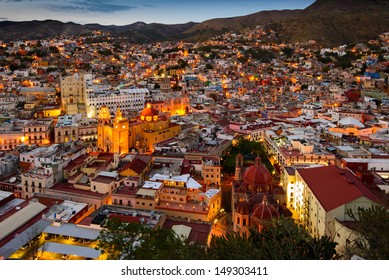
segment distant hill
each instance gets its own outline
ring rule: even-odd
[[[178,36],[198,23],[190,22],[183,24],[176,24],[168,25],[155,23],[149,24],[138,22],[129,25],[121,26],[117,26],[113,25],[107,26],[96,24],[89,24],[83,25],[70,22],[66,23],[53,20],[38,21],[34,20],[34,21],[15,22],[9,21],[4,21],[0,22],[0,40],[8,41],[32,39],[40,39],[57,36],[61,36],[80,35],[99,30],[103,31],[110,32],[116,35],[124,35],[128,37],[130,42],[142,43],[167,40]]]
[[[92,29],[82,25],[70,22],[64,23],[59,21],[51,20],[39,21],[36,20],[32,21],[15,22],[9,21],[0,21],[0,40],[8,41],[17,40],[35,39],[39,39],[62,35],[65,36],[80,34],[83,34],[92,31]]]
[[[380,34],[389,31],[389,0],[318,0],[304,10],[289,10],[263,11],[245,16],[213,19],[198,23],[191,22],[183,24],[168,25],[155,23],[149,24],[138,22],[123,26],[91,24],[82,25],[70,22],[66,23],[52,20],[40,21],[18,22],[0,21],[0,40],[8,41],[13,40],[38,39],[61,35],[66,36],[84,34],[96,30],[100,30],[110,32],[116,35],[125,35],[130,42],[141,43],[170,40],[182,40],[199,41],[227,31],[239,31],[252,28],[259,24],[272,29],[276,31],[283,42],[289,42],[304,41],[312,39],[325,46],[332,46],[355,42],[365,42],[376,37]]]
[[[207,20],[193,27],[185,32],[188,38],[197,38],[202,32],[211,33],[215,33],[224,30],[232,30],[237,31],[243,28],[252,27],[259,24],[270,27],[277,31],[282,41],[288,42],[305,41],[311,39],[315,40],[323,45],[332,46],[355,42],[365,42],[370,39],[374,39],[378,35],[389,31],[389,0],[318,0],[303,10],[264,11],[249,15],[240,17]]]

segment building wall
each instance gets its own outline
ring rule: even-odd
[[[25,140],[30,145],[31,145],[35,144],[40,146],[49,144],[53,135],[54,129],[54,121],[51,119],[46,119],[41,121],[38,119],[37,121],[33,121],[24,126],[23,129]]]
[[[157,211],[158,210],[166,212],[167,216],[173,218],[181,218],[193,220],[208,221],[209,221],[208,214],[207,212],[202,213],[188,212],[181,211],[174,209],[165,208],[157,207]]]
[[[74,140],[78,140],[78,128],[74,126],[66,126],[62,127],[55,127],[54,132],[55,139],[55,143],[65,143]]]
[[[104,194],[107,193],[111,193],[115,188],[115,181],[108,183],[97,182],[93,180],[91,182],[91,191],[92,191]]]
[[[215,184],[217,187],[221,185],[221,166],[215,166],[211,165],[203,164],[202,169],[202,176],[208,188],[211,184]]]
[[[109,194],[104,195],[106,196],[101,197],[97,197],[85,195],[81,195],[77,193],[67,192],[57,190],[53,189],[46,189],[45,192],[46,193],[50,195],[54,195],[65,200],[71,200],[77,202],[85,203],[93,205],[97,208],[96,209],[106,204],[110,204],[111,200],[111,195]]]
[[[136,204],[135,197],[130,196],[121,194],[117,194],[113,193],[112,196],[112,203],[116,205],[122,205],[131,207],[135,207]]]
[[[101,106],[105,105],[109,108],[110,112],[114,112],[119,108],[122,110],[129,110],[136,111],[141,110],[144,106],[145,98],[150,92],[146,89],[122,89],[117,93],[91,94],[86,98],[87,112],[89,117],[98,116]]]
[[[337,252],[341,252],[340,253],[344,252],[346,246],[352,243],[357,237],[357,233],[353,230],[345,226],[340,222],[336,220],[335,221],[334,226],[336,235],[335,233],[334,239],[333,241],[337,243],[336,248]]]
[[[27,140],[27,138],[25,137],[23,132],[14,132],[10,133],[0,133],[0,150],[11,150],[16,148],[16,146],[21,144],[28,143]]]
[[[335,220],[342,221],[354,221],[347,213],[351,210],[356,215],[358,208],[369,208],[376,204],[369,199],[363,196],[358,198],[355,200],[340,206],[327,212],[301,177],[297,171],[296,176],[296,185],[293,196],[294,196],[295,200],[291,209],[295,214],[295,216],[301,224],[305,226],[308,231],[311,235],[320,237],[326,235],[334,238],[337,232]],[[288,203],[288,207],[290,208],[290,203]]]
[[[161,142],[174,137],[181,133],[181,126],[177,125],[165,129],[156,131],[148,132],[143,132],[144,147],[149,151],[153,151],[153,145],[159,142]]]
[[[81,74],[77,73],[76,75],[70,76],[61,77],[60,79],[61,97],[61,103],[63,107],[62,109],[67,112],[67,105],[69,104],[80,103],[84,103],[84,89],[85,85],[84,78],[84,74],[80,73]]]
[[[283,188],[286,193],[287,204],[288,208],[293,208],[294,202],[294,194],[295,190],[294,189],[296,186],[296,176],[294,175],[289,175],[289,174],[284,168],[283,171],[281,174],[281,183]]]
[[[112,152],[121,154],[122,153],[128,153],[129,151],[129,136],[128,138],[129,132],[129,123],[127,119],[125,121],[124,119],[119,122],[115,122],[113,125],[112,134]]]
[[[135,198],[135,203],[134,207],[136,208],[148,210],[155,210],[155,207],[156,203],[155,198],[150,196],[148,197],[141,197],[139,196]]]
[[[22,189],[22,198],[27,199],[32,198],[34,193],[45,193],[45,189],[50,188],[54,183],[54,178],[53,174],[48,175],[44,175],[30,174],[26,173],[21,176],[22,181],[21,185]]]

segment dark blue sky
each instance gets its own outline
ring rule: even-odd
[[[102,0],[83,0],[79,1],[71,0],[0,0],[0,20],[13,20],[17,21],[28,20],[32,20],[57,19],[65,22],[70,21],[81,23],[93,23],[123,25],[139,21],[150,23],[154,22],[170,24],[175,23],[185,23],[189,21],[201,22],[207,19],[245,15],[263,10],[297,9],[304,8],[310,5],[315,0],[273,0],[269,1],[261,0],[241,0],[237,1],[229,0],[190,0],[186,1],[166,0],[110,0],[106,1]]]

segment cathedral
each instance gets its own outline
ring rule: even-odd
[[[255,160],[255,164],[245,169],[243,163],[244,157],[240,154],[236,157],[235,180],[233,190],[233,230],[241,234],[249,235],[250,227],[261,232],[266,222],[280,217],[280,207],[275,205],[274,196],[274,189],[272,176],[266,167],[261,162],[261,158],[257,157]]]
[[[98,116],[98,148],[103,151],[115,153],[128,153],[129,151],[129,120],[123,117],[120,109],[117,109],[115,118],[111,121],[111,116],[108,107],[102,106]]]
[[[130,120],[122,116],[121,110],[117,109],[114,119],[111,116],[108,107],[104,106],[101,107],[98,117],[98,148],[102,151],[121,154],[124,153],[128,153],[130,149],[135,148],[139,151],[148,152],[153,152],[153,144],[167,140],[178,135],[181,131],[180,125],[170,122],[169,116],[165,115],[160,115],[158,110],[154,109],[149,102],[146,107],[141,111],[139,116],[136,119]]]

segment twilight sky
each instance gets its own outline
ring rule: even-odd
[[[245,15],[257,12],[262,10],[299,9],[307,7],[315,1],[313,0],[188,0],[186,1],[168,0],[77,0],[0,0],[0,21],[5,20],[19,21],[28,20],[38,20],[53,19],[65,22],[71,21],[82,24],[89,23],[124,25],[139,21],[143,21],[149,23],[155,22],[168,24],[179,23],[185,23],[190,21],[199,22],[212,18],[229,17]]]

